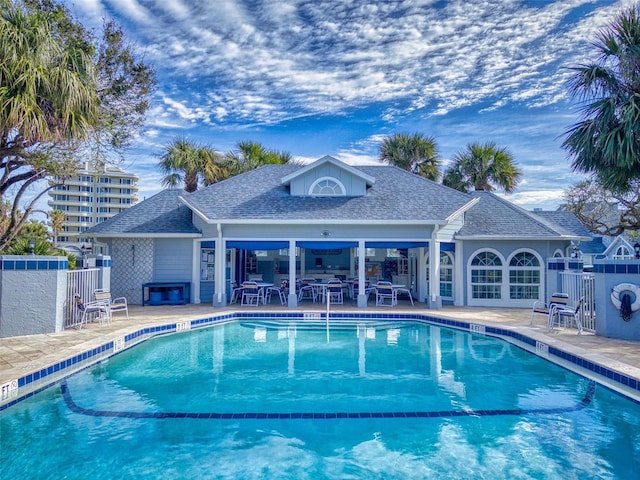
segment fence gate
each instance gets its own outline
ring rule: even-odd
[[[588,331],[595,332],[596,313],[595,312],[595,283],[593,273],[575,272],[561,272],[562,282],[562,292],[569,295],[569,305],[576,305],[582,297],[583,299],[583,306],[580,312],[580,318],[582,322],[584,330]]]
[[[69,271],[67,275],[67,289],[64,316],[65,314],[65,322],[64,327],[69,328],[79,325],[81,318],[81,311],[76,307],[75,295],[79,295],[83,302],[94,301],[94,291],[98,288],[98,277],[99,269],[95,268],[91,269],[86,269]]]

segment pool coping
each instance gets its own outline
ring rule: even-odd
[[[62,380],[70,375],[156,336],[209,327],[217,324],[244,319],[265,319],[316,320],[327,319],[323,312],[279,312],[275,311],[263,312],[232,311],[195,319],[171,322],[152,326],[141,327],[129,333],[118,335],[100,345],[68,358],[9,381],[1,385],[0,412]],[[477,322],[471,322],[417,313],[383,313],[331,312],[328,321],[341,319],[358,320],[412,320],[452,328],[476,334],[497,337],[512,343],[554,363],[595,381],[640,405],[640,378],[616,370],[592,360],[585,359],[577,353],[571,351],[570,345],[555,346],[553,342],[537,340],[530,330],[524,333],[512,327],[499,327]]]

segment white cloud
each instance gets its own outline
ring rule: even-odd
[[[265,1],[252,4],[235,0],[224,0],[203,4],[184,0],[154,1],[104,0],[116,11],[138,25],[140,37],[153,61],[179,78],[209,78],[212,83],[201,87],[217,94],[221,103],[207,108],[223,107],[225,120],[251,118],[269,124],[304,113],[338,111],[368,102],[409,100],[411,109],[431,108],[436,116],[482,101],[492,101],[495,109],[507,100],[538,106],[558,101],[563,86],[553,71],[574,58],[578,43],[583,43],[618,7],[602,8],[571,29],[561,23],[576,8],[591,4],[588,0],[557,1],[540,8],[525,7],[521,2],[452,1],[439,8],[429,2],[384,2],[350,5],[340,0],[310,1]],[[239,92],[258,99],[244,104],[238,97]],[[184,107],[195,111],[198,107],[186,104],[195,100],[185,97]],[[206,114],[196,117],[206,121]]]
[[[302,137],[287,141],[312,161],[327,153],[355,165],[376,163],[377,146],[383,136],[394,131],[424,132],[436,138],[444,161],[470,142],[493,140],[510,148],[526,174],[519,193],[508,197],[517,202],[550,202],[545,189],[558,192],[575,178],[557,137],[577,118],[575,112],[552,111],[548,106],[568,107],[565,66],[593,58],[590,44],[596,31],[633,0],[559,0],[542,2],[469,0],[410,0],[355,2],[340,0],[217,0],[209,2],[192,0],[83,0],[74,10],[95,22],[104,16],[115,18],[158,71],[160,89],[147,116],[148,129],[140,138],[141,144],[157,149],[178,131],[209,138],[220,148],[233,145],[245,131],[251,136],[279,129],[296,129],[291,125],[340,123],[365,112],[371,117],[361,132],[327,128],[333,138],[316,141],[325,150],[317,156],[305,145],[312,140]],[[139,157],[135,163],[145,166],[150,159]]]

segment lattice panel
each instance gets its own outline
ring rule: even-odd
[[[130,304],[142,304],[142,293],[141,288],[142,284],[153,281],[154,249],[154,241],[150,239],[115,239],[111,245],[111,256],[112,260],[111,273],[111,290],[114,297],[125,296]]]

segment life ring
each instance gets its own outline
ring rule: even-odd
[[[612,290],[611,296],[611,300],[615,307],[619,310],[622,304],[621,295],[624,293],[629,293],[633,295],[631,307],[632,312],[640,311],[640,287],[634,284],[628,283],[622,283],[615,286]]]

